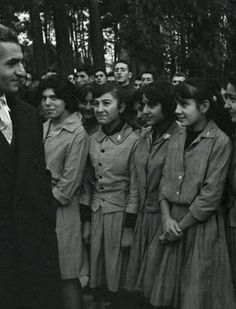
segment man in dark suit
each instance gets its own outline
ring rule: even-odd
[[[52,309],[59,308],[60,300],[60,279],[55,228],[55,212],[53,199],[50,186],[50,176],[45,168],[44,152],[42,142],[42,128],[36,112],[33,107],[19,100],[15,95],[19,87],[19,79],[26,74],[22,63],[23,55],[16,34],[9,28],[0,25],[0,309],[28,308],[33,309]]]

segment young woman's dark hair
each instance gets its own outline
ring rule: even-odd
[[[79,88],[77,88],[77,96],[79,103],[83,101],[88,94],[88,93],[92,93],[92,90],[94,86],[90,85],[83,85]]]
[[[236,87],[236,70],[235,72],[231,72],[231,73],[228,78],[227,82],[231,84],[235,87]]]
[[[145,95],[149,101],[151,106],[152,105],[154,106],[160,103],[162,107],[162,112],[166,118],[167,119],[176,119],[175,112],[176,107],[176,103],[173,95],[172,88],[173,88],[172,84],[166,81],[158,81],[160,82],[155,82],[147,85],[143,87],[140,89],[141,93]]]
[[[116,84],[110,83],[105,83],[101,85],[94,85],[92,89],[93,98],[97,98],[107,93],[111,93],[113,97],[117,99],[118,101],[118,105],[119,107],[122,103],[126,103],[124,101],[124,95],[121,87],[117,86]]]
[[[207,113],[208,118],[210,118],[214,120],[220,128],[222,130],[227,134],[230,135],[232,130],[230,123],[229,115],[224,108],[224,101],[220,93],[219,85],[216,81],[211,79],[195,78],[189,78],[182,82],[181,82],[173,88],[173,93],[176,101],[182,102],[187,99],[194,99],[199,107],[206,100],[210,102],[210,107]]]
[[[67,110],[71,113],[76,112],[78,109],[78,105],[77,94],[75,86],[70,82],[66,79],[61,76],[57,75],[53,75],[45,79],[43,79],[40,83],[38,87],[38,98],[41,99],[43,91],[47,89],[53,89],[55,93],[56,97],[64,101],[65,102],[66,110]]]

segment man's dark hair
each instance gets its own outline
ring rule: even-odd
[[[16,32],[10,28],[5,26],[1,24],[0,25],[0,42],[12,42],[18,44],[19,44],[18,38]]]
[[[228,83],[232,84],[235,88],[236,86],[236,70],[235,72],[231,72],[231,74],[230,74],[228,79]]]
[[[156,73],[154,71],[150,70],[144,70],[141,75],[141,78],[143,74],[151,74],[153,78],[154,81],[156,78]]]
[[[77,73],[82,72],[84,72],[89,76],[93,75],[93,70],[92,66],[85,64],[83,65],[82,65],[78,68]]]
[[[96,68],[94,71],[94,75],[98,72],[103,72],[107,78],[107,75],[106,70],[105,70],[102,68]]]
[[[122,63],[126,65],[127,65],[129,73],[130,71],[131,73],[131,65],[125,60],[119,59],[121,60],[116,61],[114,65],[114,70],[115,68],[115,67],[118,63]]]
[[[187,76],[185,73],[181,72],[177,72],[173,75],[172,79],[174,77],[184,77],[186,80]]]

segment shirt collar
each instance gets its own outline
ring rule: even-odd
[[[4,93],[1,97],[0,95],[0,102],[2,100],[6,105],[9,111],[10,111],[10,109],[7,103],[6,95]]]
[[[201,139],[206,138],[212,139],[215,138],[216,134],[218,128],[216,124],[213,120],[210,120],[204,130],[198,136],[193,143],[195,144],[196,143],[200,142]],[[187,131],[186,128],[182,128],[184,129],[179,132],[182,133],[186,134]]]
[[[121,144],[133,131],[133,130],[126,122],[120,132],[116,132],[115,134],[108,136],[102,131],[102,127],[100,125],[99,129],[96,134],[97,134],[97,138],[96,136],[97,141],[101,143],[105,138],[109,138],[114,144]]]
[[[60,134],[62,130],[65,130],[72,133],[73,132],[80,126],[82,126],[82,122],[80,116],[80,114],[77,115],[75,112],[74,114],[72,114],[62,122],[60,126],[55,130],[53,135],[55,135],[55,131],[58,134]],[[44,124],[44,130],[45,134],[44,138],[46,138],[46,135],[49,130],[50,125],[51,121],[52,120],[47,120]]]

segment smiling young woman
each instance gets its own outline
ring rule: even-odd
[[[136,181],[133,157],[137,143],[138,137],[131,127],[127,125],[123,119],[123,115],[125,108],[119,88],[115,85],[109,84],[105,84],[95,87],[93,93],[94,101],[93,105],[95,115],[100,126],[98,131],[91,136],[89,154],[94,173],[92,197],[91,207],[92,211],[91,232],[91,261],[90,284],[91,288],[103,288],[109,291],[110,301],[115,302],[122,299],[115,296],[124,282],[124,264],[127,257],[133,230],[133,226],[129,224],[135,217],[135,215],[138,211],[138,205],[136,187]],[[99,302],[99,296],[97,293],[95,300]]]
[[[50,171],[52,175],[52,191],[54,196],[57,215],[56,228],[58,243],[60,271],[61,273],[64,308],[69,309],[75,309],[82,308],[82,293],[79,279],[88,274],[88,267],[82,243],[81,223],[79,202],[79,198],[81,190],[81,183],[87,158],[88,150],[88,138],[81,121],[76,113],[78,106],[75,89],[73,84],[61,77],[56,75],[43,80],[39,86],[39,91],[44,112],[48,119],[44,124],[44,144],[46,161],[47,167]]]

